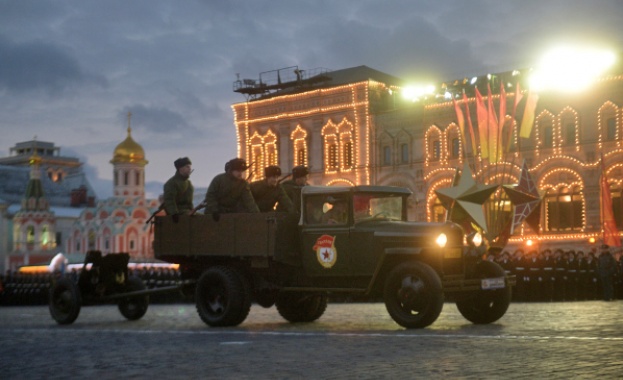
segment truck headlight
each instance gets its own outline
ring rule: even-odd
[[[446,246],[447,242],[447,237],[445,233],[440,233],[442,234],[439,234],[435,241],[439,247],[443,248]]]
[[[482,236],[480,233],[476,232],[472,232],[471,234],[467,235],[467,244],[471,245],[475,247],[480,247],[482,244]]]

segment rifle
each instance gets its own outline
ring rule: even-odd
[[[201,209],[206,207],[207,205],[207,204],[204,199],[199,205],[198,205],[190,211],[189,215],[193,215],[198,211]]]
[[[252,168],[254,169],[250,170],[247,176],[246,181],[249,182],[249,181],[252,177],[255,172],[256,168]],[[247,166],[247,169],[251,168],[255,163],[256,162],[251,162],[250,165]]]
[[[165,206],[164,202],[162,203],[161,203],[156,211],[152,213],[150,217],[149,217],[145,223],[146,224],[150,223],[153,218],[161,211],[164,210]]]
[[[277,181],[277,184],[279,184],[283,181],[287,179],[293,175],[290,173],[288,174],[287,174],[281,178]]]

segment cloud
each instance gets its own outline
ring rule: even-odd
[[[78,84],[96,84],[100,86],[106,85],[106,81],[102,76],[87,74],[81,68],[77,60],[57,45],[41,41],[36,41],[18,44],[12,43],[5,38],[0,38],[0,54],[3,58],[0,68],[0,87],[11,91],[20,92],[35,90],[43,90],[50,94],[55,94],[70,86]]]

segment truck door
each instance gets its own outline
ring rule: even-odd
[[[302,263],[307,275],[319,277],[343,276],[349,273],[350,261],[349,257],[351,213],[347,195],[345,194],[327,196],[327,194],[309,196],[305,198],[305,208],[303,217],[302,242]]]

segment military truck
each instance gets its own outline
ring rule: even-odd
[[[301,192],[301,215],[274,212],[255,214],[222,214],[217,222],[209,215],[182,216],[177,222],[166,216],[155,218],[154,246],[156,258],[178,264],[185,280],[195,280],[194,294],[198,315],[208,326],[235,326],[245,321],[253,302],[267,308],[276,305],[277,312],[289,322],[311,322],[320,318],[325,311],[329,296],[347,296],[362,300],[383,300],[390,315],[396,323],[406,328],[423,328],[436,321],[446,300],[454,301],[465,318],[474,323],[481,324],[494,322],[504,315],[510,303],[512,281],[498,264],[481,260],[474,252],[476,240],[469,250],[463,229],[455,223],[427,223],[407,221],[407,201],[412,192],[404,188],[381,186],[328,187],[305,186]]]

